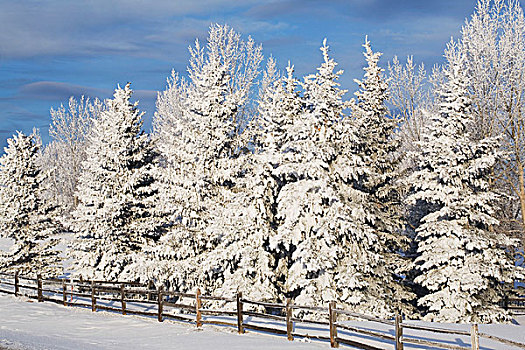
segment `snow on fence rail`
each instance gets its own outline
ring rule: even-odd
[[[292,304],[290,298],[283,304],[243,299],[241,292],[232,298],[204,295],[197,289],[195,294],[172,291],[166,291],[161,287],[155,289],[153,283],[120,282],[96,280],[88,281],[51,278],[43,279],[39,274],[36,279],[16,274],[12,275],[0,272],[0,292],[23,296],[43,302],[48,301],[68,306],[90,308],[94,312],[99,310],[143,316],[156,317],[160,323],[165,319],[173,319],[189,323],[195,323],[198,328],[206,324],[235,327],[240,335],[248,329],[282,335],[286,335],[288,340],[293,341],[295,337],[323,340],[330,342],[331,347],[337,348],[342,344],[366,350],[403,349],[405,344],[443,349],[480,350],[479,339],[483,338],[524,349],[525,344],[484,333],[479,333],[477,324],[471,324],[471,331],[457,330],[404,323],[400,314],[391,320],[361,314],[338,308],[336,302],[331,302],[328,307],[324,307]],[[470,337],[471,343],[469,347],[404,335],[404,330],[414,330],[435,333],[442,333]],[[349,323],[348,319],[363,320],[393,327],[393,332],[384,332],[366,329],[362,326]],[[524,308],[522,300],[507,299],[506,307]],[[316,334],[312,333],[312,328],[301,327],[311,333],[296,331],[303,324],[318,326]],[[309,314],[314,314],[317,319],[307,318]],[[514,302],[517,306],[510,306]]]
[[[511,310],[514,314],[523,315],[525,314],[525,298],[512,298],[506,297],[503,302],[503,305],[502,305],[505,310]]]

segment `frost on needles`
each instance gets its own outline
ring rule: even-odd
[[[149,251],[151,262],[150,276],[166,281],[171,287],[185,291],[200,287],[203,292],[217,291],[223,293],[232,294],[240,287],[249,296],[271,299],[276,296],[267,280],[272,277],[268,254],[262,249],[267,223],[259,217],[257,208],[265,193],[258,190],[260,179],[256,174],[245,133],[239,128],[246,121],[249,99],[262,57],[261,47],[250,38],[246,41],[237,33],[227,26],[214,25],[210,29],[207,46],[203,46],[197,41],[190,49],[189,79],[185,80],[174,74],[169,80],[167,89],[159,95],[154,123],[155,127],[154,136],[159,148],[163,165],[159,170],[161,174],[165,207],[170,219],[168,232],[160,238],[159,244]]]
[[[158,192],[153,175],[155,152],[150,139],[141,129],[143,123],[142,114],[137,108],[137,103],[130,102],[132,91],[129,83],[123,88],[116,88],[113,99],[106,102],[107,107],[93,123],[92,130],[88,138],[89,145],[87,149],[88,158],[84,161],[77,194],[79,202],[77,209],[73,212],[73,227],[75,231],[75,237],[71,244],[69,253],[73,261],[72,269],[74,273],[90,279],[119,280],[135,280],[138,274],[130,266],[138,261],[143,261],[142,253],[143,247],[149,244],[159,236],[162,220],[157,213]]]
[[[333,178],[337,181],[339,194],[343,201],[346,219],[349,223],[346,231],[337,230],[338,234],[345,233],[341,240],[341,249],[348,251],[339,273],[343,299],[360,311],[386,316],[397,310],[412,313],[408,301],[413,297],[405,288],[397,270],[405,264],[399,253],[406,243],[400,233],[402,225],[400,206],[400,192],[396,182],[398,178],[396,152],[398,148],[398,142],[394,137],[396,122],[388,116],[386,104],[388,86],[383,76],[383,71],[377,64],[382,53],[373,52],[367,38],[363,46],[365,50],[364,54],[367,64],[364,68],[365,74],[363,80],[355,80],[359,87],[350,103],[352,115],[344,118],[338,126],[340,130],[338,156],[333,165]]]
[[[8,145],[5,149],[5,153],[0,159],[0,237],[10,238],[14,243],[9,252],[0,256],[0,270],[12,272],[17,271],[21,274],[32,275],[41,274],[45,277],[60,275],[62,268],[59,253],[56,246],[59,241],[57,235],[60,231],[60,226],[57,221],[56,213],[43,197],[46,174],[42,171],[38,165],[40,146],[34,133],[28,136],[20,132],[7,141]]]
[[[416,285],[420,288],[418,305],[424,308],[427,320],[446,322],[494,322],[507,321],[509,316],[497,304],[504,297],[503,282],[513,282],[513,259],[501,244],[508,243],[508,238],[493,228],[499,222],[493,217],[498,198],[489,180],[498,159],[502,154],[498,150],[498,138],[491,137],[475,141],[467,131],[469,123],[474,122],[467,89],[468,79],[464,73],[464,58],[460,53],[455,57],[449,57],[449,63],[445,72],[447,80],[440,90],[441,101],[438,113],[431,115],[431,124],[419,143],[419,151],[415,153],[416,171],[405,180],[411,185],[411,194],[407,199],[416,223],[415,236],[417,251],[412,266]]]

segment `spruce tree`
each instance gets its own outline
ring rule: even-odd
[[[275,299],[274,276],[272,269],[272,256],[264,249],[270,227],[264,216],[259,216],[258,208],[264,206],[267,181],[259,175],[260,170],[248,143],[250,128],[242,130],[243,110],[246,106],[247,92],[252,83],[246,80],[241,90],[231,92],[231,86],[245,79],[243,72],[231,72],[231,58],[215,48],[218,36],[227,34],[211,29],[208,47],[208,60],[202,69],[192,70],[190,90],[193,96],[190,103],[192,113],[197,115],[202,132],[199,137],[207,137],[204,162],[199,172],[207,184],[207,205],[206,248],[199,258],[200,285],[215,293],[233,294],[237,289],[249,297],[270,300]],[[255,54],[253,41],[249,37],[248,41],[242,43],[247,58]],[[247,76],[253,78],[260,59],[253,61],[253,67],[244,67],[245,71],[254,71]]]
[[[246,269],[253,269],[240,260],[239,248],[231,252],[229,246],[240,240],[243,245],[255,242],[242,238],[251,233],[253,216],[242,214],[256,203],[250,200],[251,190],[245,183],[251,171],[248,164],[247,146],[241,133],[244,114],[253,83],[258,73],[258,65],[262,58],[260,46],[255,45],[251,38],[245,41],[234,31],[227,26],[213,25],[210,29],[207,45],[202,47],[198,41],[190,49],[189,80],[185,81],[174,75],[170,80],[167,89],[158,96],[158,110],[155,120],[157,142],[165,163],[162,170],[169,206],[165,208],[170,215],[170,226],[168,231],[160,240],[161,244],[150,251],[151,273],[156,274],[159,280],[181,290],[191,290],[198,286],[205,292],[213,292],[225,282],[233,281],[230,275],[246,276],[245,285],[249,286],[249,272],[236,271],[239,266],[246,265]],[[235,212],[235,219],[230,215]]]
[[[158,238],[163,223],[157,210],[158,192],[153,175],[156,153],[149,138],[141,129],[143,123],[142,114],[135,103],[130,102],[132,91],[129,83],[123,88],[118,87],[115,91],[113,99],[106,101],[107,107],[93,123],[93,129],[88,139],[89,145],[87,149],[88,158],[83,164],[83,171],[79,180],[78,191],[79,205],[73,213],[73,227],[75,231],[75,239],[71,242],[70,255],[73,259],[72,268],[75,274],[88,278],[111,280],[134,280],[138,278],[137,273],[132,267],[134,263],[142,263],[143,246]]]
[[[354,188],[370,195],[371,208],[368,208],[370,215],[374,215],[375,219],[371,220],[383,243],[393,251],[399,248],[402,244],[402,238],[396,234],[400,230],[402,223],[400,209],[400,201],[396,181],[399,177],[397,166],[396,152],[399,147],[399,141],[393,136],[397,125],[396,120],[390,117],[386,105],[388,84],[383,75],[383,69],[379,67],[378,63],[382,53],[372,51],[370,43],[367,37],[364,46],[365,50],[364,55],[367,62],[364,79],[355,81],[359,86],[359,90],[355,93],[356,99],[351,101],[352,119],[346,122],[354,122],[354,144],[349,148],[354,155],[354,165],[345,171],[353,172],[353,180],[352,184]]]
[[[198,143],[198,135],[195,118],[189,107],[189,83],[172,71],[167,88],[158,95],[157,108],[153,122],[153,138],[160,155],[160,166],[156,169],[160,190],[159,210],[165,213],[167,227],[157,243],[146,248],[147,262],[142,266],[136,266],[143,278],[156,280],[160,284],[164,284],[168,287],[183,291],[193,290],[198,280],[196,269],[197,265],[197,258],[206,246],[205,234],[207,211],[203,194],[206,184],[199,177],[201,147]]]
[[[417,217],[415,235],[417,250],[413,265],[414,281],[420,289],[418,305],[424,309],[426,320],[446,322],[496,322],[508,320],[508,316],[497,304],[503,297],[503,282],[511,282],[513,267],[512,261],[502,245],[508,240],[492,228],[498,223],[494,216],[498,198],[491,185],[490,178],[500,154],[497,138],[484,138],[476,142],[467,131],[469,124],[474,121],[468,94],[468,82],[460,56],[456,61],[450,62],[446,72],[447,80],[440,90],[441,100],[438,113],[432,116],[431,127],[424,133],[416,159],[416,171],[407,179],[413,193],[406,199]]]
[[[292,68],[288,69],[281,92],[282,96],[276,99],[281,102],[281,108],[276,108],[271,126],[273,143],[278,147],[278,154],[271,158],[273,165],[272,175],[275,179],[277,186],[274,191],[274,223],[275,231],[269,240],[269,247],[276,258],[278,287],[282,298],[291,296],[298,304],[313,304],[322,305],[329,301],[339,300],[334,275],[342,255],[341,246],[338,241],[338,232],[345,232],[349,223],[346,219],[343,206],[330,175],[333,162],[336,157],[335,147],[337,143],[335,130],[342,117],[345,104],[342,100],[345,91],[340,89],[337,81],[342,72],[334,71],[337,64],[328,54],[328,47],[324,41],[322,48],[323,61],[317,73],[304,77],[302,97],[297,91],[298,84],[292,76]]]
[[[45,175],[38,165],[39,145],[34,134],[27,136],[19,132],[7,141],[8,145],[5,149],[5,153],[0,159],[0,236],[12,240],[13,244],[10,250],[1,261],[0,270],[13,272],[17,270],[22,274],[39,274],[55,277],[62,273],[60,262],[59,253],[56,248],[58,241],[56,236],[59,232],[55,211],[43,198]]]
[[[374,314],[380,316],[391,316],[396,310],[411,311],[405,308],[404,300],[412,298],[399,283],[396,268],[403,265],[398,252],[404,240],[400,236],[401,221],[399,209],[399,196],[395,181],[397,181],[395,153],[398,144],[394,138],[395,121],[389,118],[385,102],[387,98],[387,84],[378,63],[381,53],[373,52],[367,38],[364,43],[366,63],[364,80],[355,80],[360,88],[355,94],[356,98],[350,102],[352,115],[343,119],[337,126],[338,130],[337,158],[334,162],[332,176],[338,187],[338,194],[342,201],[345,215],[348,221],[347,230],[342,232],[339,241],[343,242],[343,261],[338,267],[337,284],[343,302],[356,311]]]
[[[237,290],[242,291],[243,295],[252,299],[273,301],[277,299],[276,280],[274,270],[274,258],[268,250],[268,239],[272,231],[271,222],[267,210],[269,190],[273,187],[273,179],[269,177],[266,169],[259,164],[251,152],[248,152],[230,161],[231,168],[235,170],[229,178],[230,186],[220,189],[221,205],[211,210],[214,214],[209,226],[209,230],[220,235],[215,241],[214,246],[202,256],[202,266],[208,267],[203,272],[212,288],[217,294],[233,295]]]

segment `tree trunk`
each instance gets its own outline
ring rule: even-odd
[[[517,163],[519,183],[519,191],[518,195],[520,203],[521,215],[521,224],[522,228],[521,233],[521,244],[523,249],[525,249],[525,182],[523,165],[520,160]]]

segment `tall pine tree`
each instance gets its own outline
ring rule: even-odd
[[[129,82],[125,87],[116,89],[112,100],[106,101],[107,107],[93,123],[93,129],[88,139],[89,145],[87,149],[88,158],[83,164],[83,171],[79,181],[78,191],[79,205],[73,215],[73,224],[76,234],[70,248],[70,255],[73,259],[73,269],[76,274],[88,278],[111,280],[137,280],[137,275],[132,263],[142,263],[143,246],[158,238],[163,223],[157,211],[158,193],[153,175],[156,154],[149,138],[141,129],[143,123],[142,114],[137,108],[137,103],[130,102],[132,93]]]
[[[10,238],[14,242],[10,250],[0,262],[0,270],[13,271],[17,270],[24,274],[39,274],[55,277],[63,272],[60,263],[59,253],[55,247],[58,242],[56,235],[60,232],[56,219],[56,212],[43,198],[45,175],[38,165],[39,145],[34,134],[27,136],[19,132],[7,141],[8,145],[5,149],[5,153],[0,160],[0,237]]]
[[[476,142],[468,133],[468,126],[473,120],[467,88],[468,80],[464,73],[461,57],[457,57],[449,65],[446,71],[447,80],[440,90],[441,100],[439,112],[432,116],[431,126],[423,135],[419,151],[416,155],[416,171],[406,180],[411,186],[412,194],[406,199],[419,220],[415,221],[417,250],[413,265],[414,281],[420,289],[418,305],[425,310],[427,320],[447,322],[496,322],[508,320],[508,316],[497,304],[503,296],[502,282],[510,282],[513,269],[512,261],[501,244],[507,241],[505,237],[492,229],[498,222],[493,216],[497,205],[497,196],[493,191],[489,180],[499,156],[497,138],[486,138]]]
[[[155,120],[155,135],[166,166],[162,170],[169,206],[165,208],[170,214],[170,229],[160,240],[160,245],[151,249],[150,253],[152,268],[149,272],[176,289],[189,290],[199,286],[203,291],[212,292],[226,282],[240,279],[231,278],[232,274],[249,276],[249,263],[240,261],[240,250],[228,246],[237,242],[251,232],[253,217],[248,214],[243,215],[255,202],[250,200],[250,189],[244,181],[249,180],[247,147],[241,134],[244,116],[253,83],[258,73],[258,66],[262,58],[261,47],[255,44],[251,38],[245,41],[241,39],[240,35],[227,26],[213,25],[210,29],[207,45],[202,47],[198,41],[190,48],[189,81],[174,76],[170,79],[168,87],[159,97],[157,104],[158,110]],[[235,272],[239,266],[247,266],[245,272]],[[236,216],[231,217],[232,209]]]
[[[296,91],[298,84],[292,76],[292,69],[288,68],[288,74],[284,79],[283,88],[276,90],[280,108],[275,108],[271,123],[267,123],[271,134],[268,160],[272,165],[272,175],[275,179],[276,186],[274,190],[273,221],[275,232],[269,239],[269,247],[275,257],[278,286],[281,298],[292,297],[298,304],[324,304],[329,301],[339,300],[335,275],[343,253],[339,238],[340,232],[347,232],[349,223],[346,219],[344,208],[330,175],[333,162],[336,158],[337,130],[336,125],[341,121],[345,104],[342,100],[345,91],[340,89],[337,80],[343,71],[335,71],[337,63],[328,55],[328,47],[325,40],[321,49],[323,61],[317,72],[304,78],[302,96]]]
[[[348,221],[347,230],[339,240],[343,242],[343,261],[338,267],[338,289],[342,291],[341,301],[357,311],[387,316],[400,309],[409,312],[404,306],[403,300],[412,298],[398,282],[399,278],[395,269],[402,264],[398,253],[403,241],[400,236],[401,221],[399,208],[399,197],[395,182],[397,178],[394,154],[398,144],[394,138],[395,121],[389,118],[385,102],[387,98],[387,84],[378,63],[381,53],[373,52],[367,38],[364,45],[366,62],[364,80],[356,80],[360,88],[355,94],[356,98],[350,102],[352,113],[351,117],[346,117],[338,124],[337,155],[331,176],[338,185],[338,194],[342,201]]]

